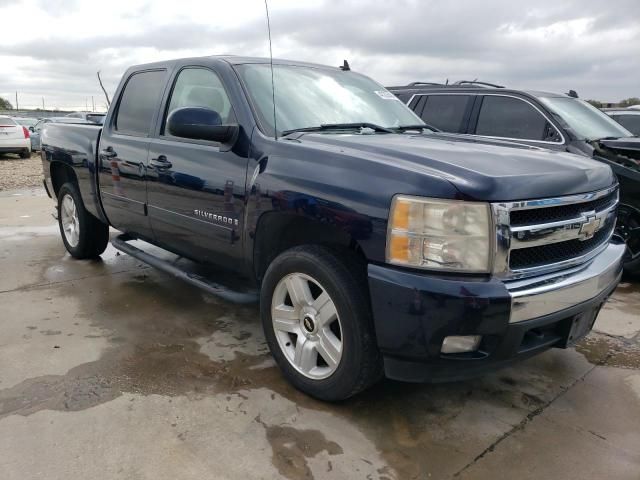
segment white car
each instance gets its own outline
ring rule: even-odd
[[[21,158],[25,159],[30,157],[31,153],[31,148],[30,133],[28,129],[14,121],[12,118],[4,116],[0,116],[0,154],[5,153],[15,153],[19,154]]]

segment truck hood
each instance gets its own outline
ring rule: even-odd
[[[330,150],[353,156],[359,156],[369,160],[395,164],[400,168],[412,170],[417,174],[423,173],[436,174],[449,181],[461,193],[463,198],[487,201],[507,201],[542,198],[589,192],[606,188],[617,182],[609,166],[586,157],[527,146],[515,143],[439,133],[418,135],[404,134],[346,134],[315,133],[300,135],[296,140],[311,147]]]

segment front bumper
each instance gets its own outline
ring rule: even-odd
[[[625,249],[623,244],[610,243],[606,249],[588,263],[562,272],[528,279],[506,282],[493,278],[472,278],[460,276],[418,273],[387,266],[369,265],[368,273],[375,327],[379,347],[383,355],[386,375],[391,378],[407,381],[448,381],[468,378],[528,357],[552,347],[564,347],[577,339],[570,338],[574,321],[588,317],[590,323],[619,282],[622,271],[621,262]],[[441,354],[442,342],[446,336],[482,335],[482,341],[477,352],[459,354]]]

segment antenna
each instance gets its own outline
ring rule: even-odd
[[[270,64],[271,73],[272,91],[273,110],[274,128],[274,138],[277,142],[277,134],[276,115],[275,92],[274,74],[273,67],[273,61],[272,44],[271,35],[270,20],[268,4],[267,0],[264,0],[266,12],[267,19],[268,33],[269,42]]]

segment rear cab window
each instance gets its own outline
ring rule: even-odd
[[[457,133],[465,133],[466,131],[468,118],[474,97],[470,95],[446,94],[424,95],[423,98],[416,103],[416,111],[421,117],[424,122],[441,130],[446,132]]]
[[[149,136],[158,107],[165,82],[166,70],[153,70],[136,73],[129,77],[120,99],[114,125],[115,131],[121,134],[136,136]]]

